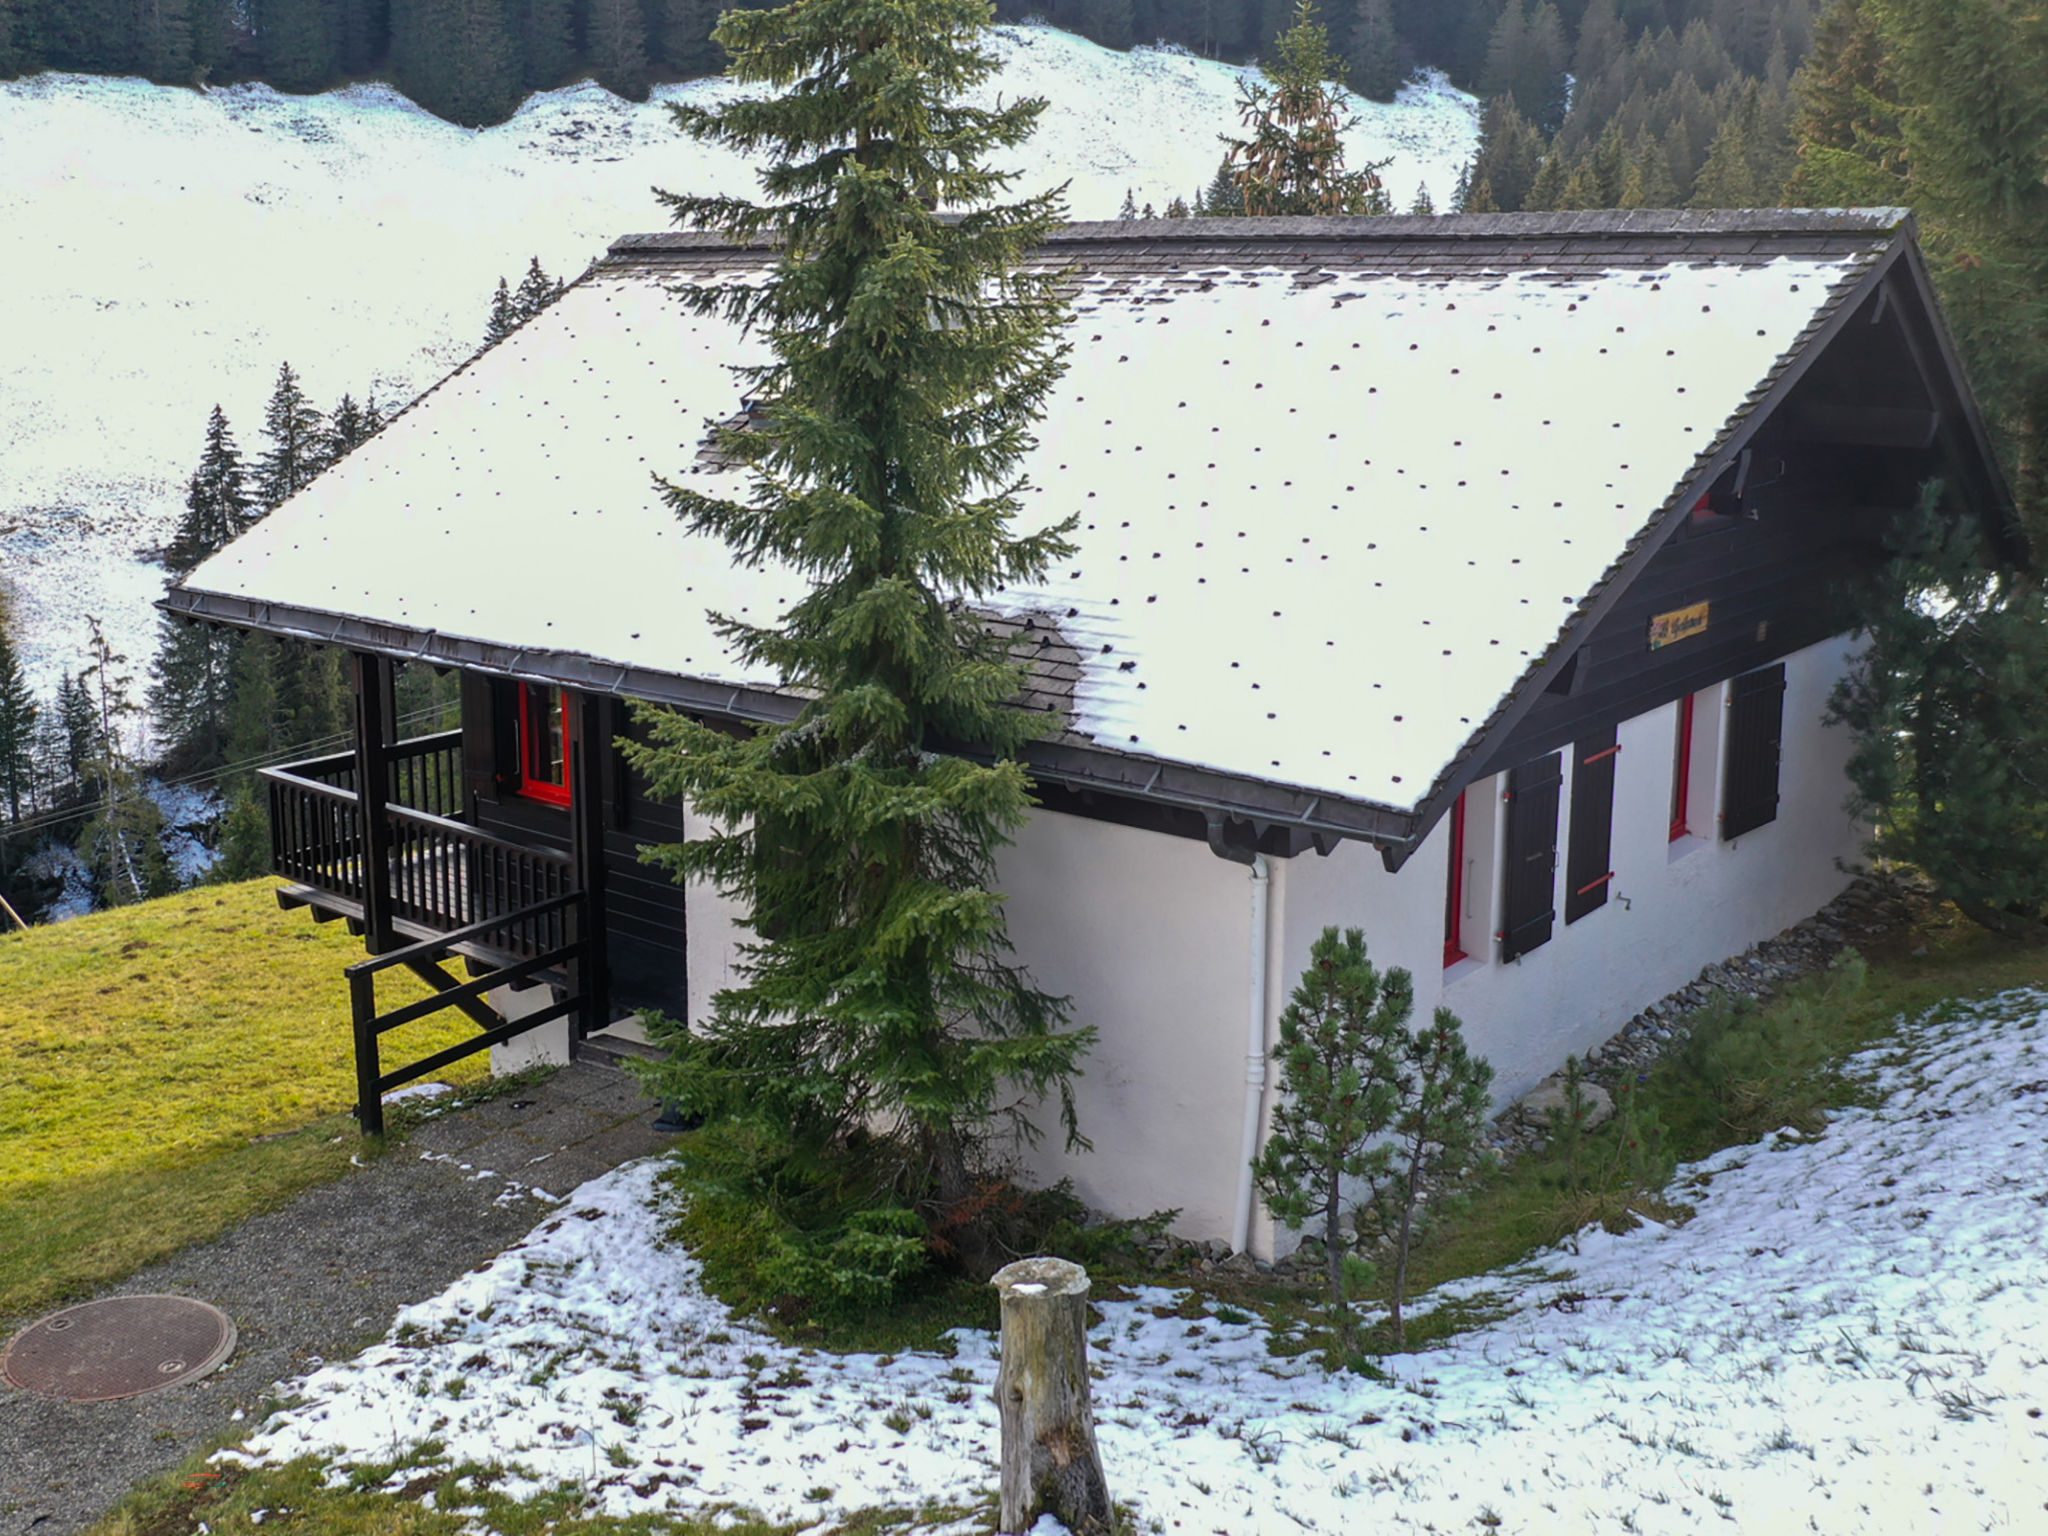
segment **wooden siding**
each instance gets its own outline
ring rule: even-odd
[[[680,1019],[686,1011],[685,894],[664,872],[638,861],[641,844],[681,842],[685,834],[681,807],[653,799],[616,752],[608,755],[612,772],[606,775],[604,833],[606,888],[614,1003],[625,1009],[654,1008]],[[465,674],[465,773],[469,783],[497,782],[495,799],[479,793],[474,803],[476,825],[494,835],[567,853],[570,845],[570,811],[521,796],[498,781],[497,763],[503,761],[502,737],[494,725],[514,703],[511,683]],[[630,733],[632,728],[625,706],[605,699],[604,710],[611,735]],[[469,718],[472,705],[490,709],[495,720],[489,728]],[[489,766],[473,758],[487,743],[500,743]]]
[[[1930,395],[1918,367],[1907,306],[1874,300],[1848,324],[1752,442],[1739,495],[1735,467],[1717,481],[1711,502],[1719,517],[1678,528],[1581,644],[1565,677],[1541,696],[1469,779],[1505,770],[1853,628],[1856,588],[1884,562],[1893,521],[1915,504],[1922,483],[1957,466],[1940,442],[1914,435],[1917,423],[1946,425],[1954,410]],[[1653,651],[1649,643],[1651,620],[1702,603],[1711,609],[1705,631]]]

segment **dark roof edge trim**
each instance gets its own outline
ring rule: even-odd
[[[1724,471],[1767,420],[1913,245],[1910,219],[1880,254],[1830,299],[1829,305],[1801,334],[1789,359],[1778,368],[1768,388],[1747,400],[1720,435],[1699,454],[1692,469],[1566,623],[1544,659],[1528,671],[1457,755],[1414,813],[1415,836],[1401,847],[1382,850],[1389,872],[1396,872],[1476,775],[1477,765],[1486,761],[1527,714],[1556,675],[1675,531],[1679,520]]]
[[[156,605],[174,616],[235,626],[412,661],[477,670],[507,677],[660,704],[751,723],[780,724],[795,718],[801,700],[757,687],[711,682],[559,652],[522,648],[202,590],[172,588]],[[1185,764],[1090,749],[1070,742],[1046,741],[1028,746],[1023,757],[1034,776],[1075,789],[1196,809],[1222,811],[1236,818],[1373,843],[1385,853],[1413,838],[1414,815],[1407,811]]]
[[[1658,210],[1587,210],[1558,213],[1509,213],[1420,216],[1408,215],[1335,217],[1203,218],[1073,222],[1055,229],[1045,246],[1243,242],[1272,239],[1358,243],[1508,241],[1544,238],[1623,236],[1646,238],[1754,234],[1891,234],[1912,217],[1900,206],[1854,209]],[[668,251],[763,250],[776,243],[766,235],[743,241],[713,230],[625,234],[610,243],[607,260],[621,260]]]

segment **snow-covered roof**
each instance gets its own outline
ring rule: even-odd
[[[1028,462],[1027,528],[1078,513],[1077,552],[1036,586],[1000,593],[999,612],[1027,619],[1065,662],[1042,679],[1068,714],[1048,754],[1123,759],[1110,776],[1134,784],[1169,773],[1283,791],[1288,802],[1371,812],[1347,827],[1373,836],[1414,810],[1619,566],[1728,457],[1739,429],[1801,349],[1902,238],[1903,212],[1599,214],[1360,220],[1198,221],[1071,226],[1044,254],[1074,273],[1073,353]],[[766,257],[697,235],[625,239],[554,307],[446,381],[371,442],[190,577],[172,607],[277,627],[352,637],[351,642],[666,697],[653,679],[688,679],[687,701],[773,715],[776,678],[738,663],[712,631],[714,611],[767,622],[802,589],[787,570],[736,567],[721,544],[686,532],[657,498],[655,476],[732,494],[734,476],[699,458],[708,421],[731,416],[741,395],[729,368],[761,353],[723,320],[689,315],[666,291],[676,277],[758,269]]]

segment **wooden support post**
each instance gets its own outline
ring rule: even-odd
[[[1088,1275],[1081,1266],[1055,1258],[1033,1258],[1011,1263],[992,1277],[1001,1302],[1000,1362],[995,1390],[1001,1426],[999,1532],[1017,1536],[1029,1531],[1043,1513],[1055,1516],[1076,1536],[1113,1536],[1115,1524],[1095,1438],[1086,1355]]]
[[[391,663],[385,658],[353,651],[350,656],[354,697],[355,769],[361,842],[365,939],[368,953],[381,954],[397,946],[391,919],[391,824],[387,811],[390,789],[390,738],[387,733],[392,689]]]
[[[385,1129],[378,1081],[381,1075],[374,991],[374,974],[350,972],[349,977],[357,1085],[357,1115],[362,1135],[382,1136]]]
[[[605,855],[604,764],[610,745],[604,734],[601,701],[590,695],[570,694],[570,762],[572,854],[577,886],[584,898],[576,917],[581,958],[572,963],[576,992],[583,1005],[578,1014],[577,1031],[579,1039],[607,1028],[610,1015]]]

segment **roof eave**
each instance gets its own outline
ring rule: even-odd
[[[621,665],[573,653],[526,648],[181,586],[170,589],[156,606],[177,617],[244,628],[409,661],[467,670],[653,703],[750,724],[781,724],[795,718],[803,702],[789,693]],[[1386,854],[1416,838],[1413,811],[1165,760],[1093,749],[1072,741],[1041,741],[1028,746],[1022,756],[1035,777],[1068,787],[1200,811],[1217,811],[1248,822],[1293,828],[1321,838],[1371,841]]]

